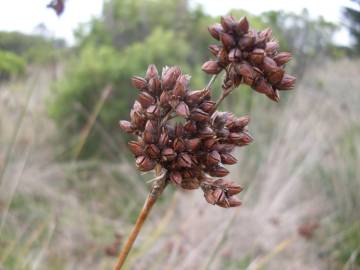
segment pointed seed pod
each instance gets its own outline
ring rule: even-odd
[[[155,100],[149,93],[145,92],[141,92],[138,97],[138,101],[142,106],[142,107],[146,109],[146,108],[155,103]]]
[[[155,159],[159,157],[160,153],[160,149],[154,144],[149,144],[151,145],[147,145],[145,149],[146,154],[152,159]]]
[[[208,165],[210,166],[217,165],[221,160],[220,154],[216,151],[213,151],[209,153],[208,153],[206,157],[207,166]]]
[[[277,71],[271,72],[273,73],[268,74],[267,79],[270,84],[274,85],[281,82],[281,81],[283,77],[285,72],[282,68],[279,67],[275,70]]]
[[[143,144],[141,142],[135,141],[129,141],[128,144],[128,146],[131,151],[134,155],[136,157],[142,155],[143,155]]]
[[[221,34],[224,30],[222,26],[220,25],[222,24],[217,23],[213,25],[208,27],[208,30],[212,37],[218,40],[220,39],[220,32]]]
[[[191,158],[189,154],[185,153],[180,153],[178,157],[177,162],[180,167],[189,168],[191,168],[192,164]]]
[[[235,46],[235,41],[231,34],[225,33],[221,33],[220,36],[220,40],[224,47],[225,48],[229,50],[233,47]]]
[[[219,74],[217,73],[221,72],[222,68],[218,63],[219,62],[211,60],[206,62],[202,65],[202,69],[205,73],[210,74]]]
[[[236,24],[235,26],[235,30],[237,34],[241,36],[245,34],[249,31],[249,23],[246,17],[242,17]]]
[[[288,74],[284,74],[283,78],[282,78],[281,82],[276,85],[276,88],[280,90],[290,90],[294,88],[296,80],[296,77],[293,76]]]
[[[217,166],[213,168],[212,168],[208,171],[210,176],[217,177],[223,177],[227,175],[228,173],[229,175],[229,171],[225,168],[221,166]]]
[[[124,120],[120,120],[122,121],[119,121],[119,125],[121,129],[127,133],[132,133],[134,132],[134,128],[129,121]]]
[[[173,149],[171,148],[166,148],[161,151],[161,156],[164,161],[171,161],[175,159],[177,155]]]
[[[186,178],[188,179],[184,179],[181,183],[181,187],[188,190],[191,190],[199,188],[200,184],[198,180],[195,178]]]
[[[144,90],[147,86],[147,82],[144,78],[136,76],[132,77],[131,80],[132,86],[140,90]]]
[[[182,181],[182,176],[180,172],[176,171],[172,172],[170,172],[170,176],[169,177],[171,181],[177,185],[180,185]]]
[[[215,56],[217,56],[221,49],[221,47],[217,45],[209,45],[209,47],[208,47],[210,52]]]
[[[139,170],[142,171],[149,171],[155,168],[156,162],[145,156],[140,156],[136,158],[136,164]]]
[[[180,102],[176,107],[176,114],[183,117],[188,118],[190,115],[190,111],[188,105],[184,102]]]
[[[222,153],[221,155],[220,153],[221,159],[221,163],[225,164],[226,165],[232,165],[237,163],[237,159],[235,157],[228,153]]]
[[[189,139],[185,140],[186,149],[191,152],[193,152],[197,150],[200,146],[201,142],[201,139],[199,138],[192,138],[194,139]]]
[[[263,60],[265,56],[264,51],[263,49],[259,49],[257,48],[253,50],[250,55],[250,61],[254,64],[258,65],[262,64]]]
[[[291,53],[285,52],[282,52],[278,53],[274,58],[273,56],[273,60],[278,64],[276,65],[281,66],[285,64],[290,61],[292,57]]]
[[[191,115],[190,116],[192,120],[200,122],[207,121],[209,120],[209,114],[198,108],[195,108],[195,109],[191,111]]]
[[[158,77],[158,71],[155,65],[151,64],[152,65],[149,65],[147,70],[145,78],[148,80],[151,80],[149,79],[154,78]]]
[[[173,149],[177,152],[181,152],[185,150],[185,144],[183,139],[181,138],[175,138],[174,142],[173,143]]]

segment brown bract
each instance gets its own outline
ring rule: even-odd
[[[277,102],[279,101],[279,90],[289,90],[294,88],[296,80],[295,77],[285,73],[285,64],[291,60],[291,54],[287,52],[279,52],[279,44],[272,36],[272,32],[270,28],[260,31],[253,30],[249,27],[249,23],[246,17],[237,20],[231,16],[223,16],[218,24],[211,25],[208,29],[212,37],[221,42],[221,45],[210,45],[209,50],[217,59],[205,62],[202,67],[203,71],[209,74],[217,74],[224,70],[226,71],[226,75],[223,81],[223,87],[224,91],[237,87],[241,84],[249,85],[252,89],[265,95],[271,99]]]
[[[241,187],[232,182],[216,178],[225,176],[230,172],[223,166],[236,164],[237,160],[231,153],[235,147],[248,144],[253,140],[246,128],[249,121],[248,116],[236,117],[231,113],[215,111],[216,102],[211,99],[210,89],[196,90],[190,90],[190,76],[182,73],[179,67],[166,67],[160,76],[155,65],[150,65],[144,78],[137,76],[132,78],[132,84],[139,92],[130,114],[130,121],[123,120],[119,122],[120,127],[126,132],[137,136],[137,140],[130,141],[128,145],[136,160],[136,165],[140,171],[151,171],[159,164],[165,174],[166,180],[183,189],[196,189],[201,187],[204,192],[205,199],[210,203],[226,208],[240,205],[240,201],[233,196],[242,191]]]

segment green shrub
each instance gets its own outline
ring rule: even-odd
[[[13,53],[5,51],[0,51],[0,80],[3,80],[18,76],[23,74],[25,71],[26,64],[23,58],[20,57]]]

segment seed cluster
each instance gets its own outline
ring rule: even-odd
[[[216,56],[216,60],[210,60],[203,64],[202,69],[209,74],[217,74],[224,69],[226,70],[226,76],[223,82],[223,90],[235,88],[242,83],[246,84],[256,91],[264,94],[271,99],[277,102],[279,101],[279,94],[278,90],[289,90],[294,87],[296,79],[295,77],[285,73],[284,66],[291,58],[291,54],[287,52],[279,52],[279,45],[277,41],[272,38],[272,32],[270,28],[258,32],[249,28],[249,24],[245,16],[238,21],[231,16],[223,16],[220,23],[212,25],[208,29],[213,38],[220,41],[222,45],[210,45],[209,49],[212,54]]]
[[[195,189],[201,187],[208,202],[223,207],[231,207],[240,205],[240,201],[232,196],[243,190],[239,185],[220,178],[226,176],[229,172],[223,165],[235,164],[238,160],[230,154],[236,146],[243,146],[249,144],[252,140],[246,129],[249,120],[248,116],[238,118],[227,112],[215,111],[216,103],[211,100],[210,89],[192,91],[189,86],[190,77],[182,73],[179,67],[165,68],[160,77],[155,66],[149,65],[145,78],[137,77],[132,77],[132,85],[141,92],[134,104],[130,114],[131,121],[120,121],[120,127],[128,133],[138,135],[138,140],[129,142],[129,147],[136,158],[136,164],[139,170],[145,172],[154,169],[157,164],[166,172],[166,179],[177,186],[187,189]],[[221,179],[211,179],[217,176]],[[180,121],[175,122],[175,117]]]
[[[226,73],[222,84],[223,94],[217,103],[212,100],[210,89],[190,90],[190,76],[182,73],[179,67],[165,67],[160,76],[155,65],[149,65],[145,77],[132,77],[132,85],[140,91],[130,113],[130,121],[120,121],[120,127],[126,132],[137,136],[137,140],[128,142],[129,147],[136,159],[136,164],[139,170],[146,172],[160,167],[166,180],[185,189],[194,189],[201,188],[208,203],[217,205],[225,208],[238,206],[242,203],[235,197],[242,189],[238,184],[223,179],[229,172],[223,165],[231,165],[237,162],[236,158],[231,154],[235,147],[244,146],[252,142],[252,138],[249,134],[247,128],[249,121],[248,116],[236,117],[231,113],[217,111],[218,104],[235,88],[243,83],[264,94],[274,101],[279,101],[278,90],[288,90],[293,88],[296,78],[285,73],[284,66],[291,58],[291,54],[278,51],[279,47],[278,43],[272,39],[270,29],[259,32],[249,29],[248,19],[244,18],[237,21],[231,16],[221,17],[221,23],[209,27],[210,34],[216,39],[221,41],[222,45],[210,45],[210,51],[218,58],[205,63],[201,68],[208,74],[218,74],[224,69]]]

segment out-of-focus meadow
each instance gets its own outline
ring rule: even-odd
[[[149,63],[154,63],[160,68],[166,65],[179,65],[192,76],[192,89],[202,89],[209,78],[200,69],[202,63],[211,57],[207,48],[212,42],[206,26],[219,20],[205,13],[200,7],[190,9],[186,0],[138,1],[111,0],[105,2],[103,14],[78,28],[75,47],[66,47],[63,41],[40,36],[0,31],[0,269],[8,270],[35,269],[111,269],[117,253],[136,218],[146,196],[152,174],[140,175],[126,146],[127,137],[118,129],[118,119],[129,119],[128,112],[138,92],[129,85],[131,75],[143,75]],[[293,62],[286,68],[299,79],[295,91],[283,93],[279,105],[244,87],[237,89],[222,107],[240,114],[249,114],[252,120],[249,127],[255,139],[253,144],[236,152],[239,163],[231,168],[230,178],[246,188],[241,197],[244,205],[235,209],[224,209],[208,205],[198,191],[185,192],[170,186],[155,207],[127,261],[125,269],[230,269],[360,269],[360,61],[357,50],[334,44],[332,37],[338,26],[319,18],[310,17],[306,10],[299,14],[272,10],[256,16],[241,10],[232,10],[234,17],[247,15],[253,28],[260,29],[270,26],[281,45],[281,50],[293,52]],[[219,84],[213,88],[214,97],[219,94]]]

